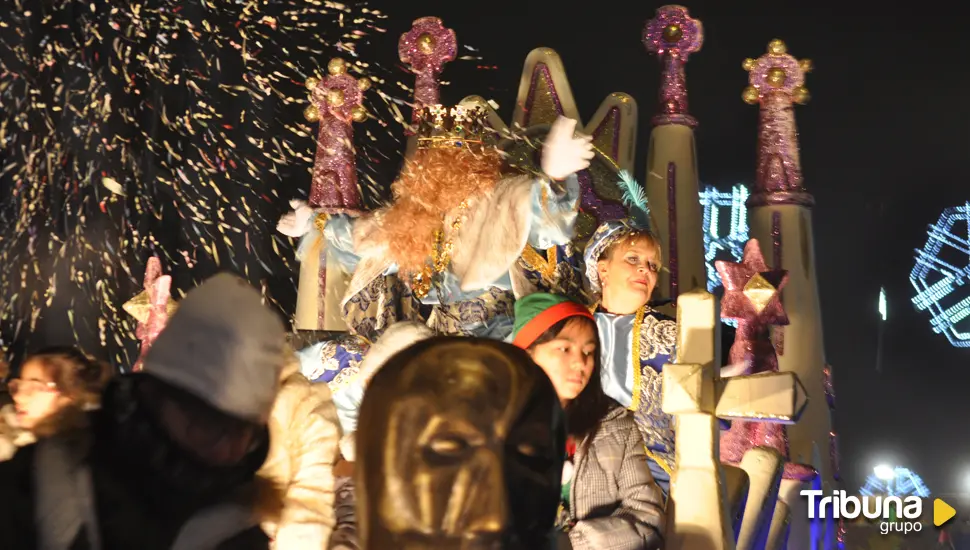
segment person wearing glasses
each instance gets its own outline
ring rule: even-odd
[[[46,437],[60,430],[77,427],[85,420],[84,412],[97,408],[100,402],[101,392],[114,372],[110,366],[86,355],[77,348],[68,346],[58,346],[43,349],[28,356],[21,366],[19,376],[8,381],[7,388],[15,403],[4,407],[0,414],[9,427],[0,434],[4,441],[0,442],[0,459],[9,459],[17,448],[33,442],[36,437]]]

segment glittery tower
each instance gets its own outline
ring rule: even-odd
[[[729,365],[746,364],[744,375],[753,375],[779,371],[777,355],[769,337],[769,327],[787,325],[789,320],[780,300],[780,294],[790,278],[788,272],[780,269],[768,269],[756,239],[750,239],[746,246],[742,263],[717,261],[716,267],[724,283],[725,291],[722,301],[722,318],[737,320],[736,337],[729,354]],[[760,446],[773,448],[785,459],[790,457],[785,425],[756,421],[734,421],[729,430],[721,434],[720,443],[721,461],[728,464],[739,465],[748,449]],[[812,467],[788,461],[784,467],[784,478],[810,482],[817,475]]]
[[[831,371],[825,360],[820,307],[815,272],[815,262],[811,210],[815,200],[803,187],[793,103],[806,103],[810,95],[804,86],[805,74],[811,70],[810,60],[797,60],[787,53],[786,44],[774,39],[768,46],[768,52],[757,59],[746,59],[743,66],[749,73],[749,84],[742,97],[747,103],[760,105],[760,119],[756,182],[747,204],[751,236],[760,240],[771,268],[789,271],[789,281],[781,297],[790,318],[789,324],[774,331],[773,337],[780,371],[795,373],[804,384],[811,399],[798,423],[788,428],[790,455],[793,461],[812,465],[819,473],[815,485],[827,492],[834,489],[837,476],[837,450],[831,419],[829,399],[822,398],[831,396]],[[791,507],[793,520],[788,548],[794,550],[805,548],[832,548],[835,543],[835,527],[833,523],[809,525],[796,518],[805,518],[803,498],[797,494],[802,487],[787,479],[783,484],[781,497]]]
[[[307,80],[306,85],[310,94],[310,104],[303,113],[309,122],[319,122],[317,145],[308,203],[318,212],[318,226],[324,224],[327,215],[338,213],[358,215],[363,212],[362,197],[357,184],[355,157],[353,138],[353,122],[366,120],[367,114],[362,104],[363,94],[370,86],[370,81],[365,78],[358,80],[347,74],[347,64],[343,59],[335,58],[328,63],[328,75],[322,80],[312,77]],[[318,239],[301,261],[299,286],[294,324],[297,330],[347,330],[340,314],[339,301],[343,294],[349,278],[336,261],[329,261],[323,239]]]
[[[661,240],[666,268],[661,272],[658,284],[659,297],[675,301],[679,294],[706,286],[702,217],[698,191],[698,175],[694,134],[697,121],[689,114],[684,66],[689,55],[700,50],[703,42],[703,29],[700,21],[690,17],[686,8],[672,5],[659,8],[655,17],[647,22],[643,34],[643,41],[648,51],[658,56],[662,66],[659,113],[654,117],[647,163],[646,192],[654,224],[653,230]],[[672,305],[667,313],[674,314]]]
[[[438,77],[446,63],[455,59],[457,52],[457,39],[454,31],[444,27],[442,21],[435,17],[424,17],[414,21],[411,29],[400,37],[398,48],[399,56],[402,62],[409,65],[416,78],[412,116],[412,125],[416,126],[419,112],[423,107],[440,103]],[[415,128],[411,127],[405,132],[409,136],[407,157],[416,149]]]

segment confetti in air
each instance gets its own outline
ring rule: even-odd
[[[307,197],[317,129],[301,116],[308,99],[305,80],[326,74],[326,63],[336,55],[345,58],[353,75],[373,80],[364,104],[372,117],[355,130],[360,187],[371,202],[387,192],[388,164],[396,168],[404,147],[401,126],[409,109],[413,77],[397,67],[368,62],[373,39],[386,33],[387,16],[360,3],[296,0],[119,0],[115,1],[9,0],[15,6],[0,13],[0,287],[3,346],[26,339],[47,316],[66,315],[76,341],[127,368],[137,356],[134,321],[120,306],[140,291],[147,258],[156,254],[171,277],[175,300],[200,281],[222,269],[238,273],[264,289],[268,302],[285,311],[293,309],[297,272],[293,242],[272,230],[291,198]]]

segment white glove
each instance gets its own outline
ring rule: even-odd
[[[546,175],[555,180],[562,180],[571,175],[588,167],[594,155],[591,136],[575,135],[576,121],[565,117],[559,117],[553,124],[545,140],[541,160],[541,168]]]
[[[287,236],[294,238],[301,238],[308,232],[309,222],[314,213],[313,208],[308,205],[305,201],[297,200],[291,200],[289,204],[294,210],[284,215],[277,224],[277,231]]]

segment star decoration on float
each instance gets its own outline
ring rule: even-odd
[[[715,266],[724,284],[725,292],[722,302],[722,317],[744,321],[751,321],[764,325],[788,325],[788,318],[780,299],[781,291],[788,281],[788,270],[769,269],[765,263],[760,247],[756,239],[750,239],[745,245],[742,262],[716,261]]]
[[[145,324],[149,322],[151,312],[154,304],[164,299],[166,303],[166,317],[170,317],[177,308],[177,303],[170,298],[170,288],[171,276],[161,274],[161,261],[156,257],[151,257],[148,262],[144,284],[144,290],[123,305],[123,309],[140,323]]]

